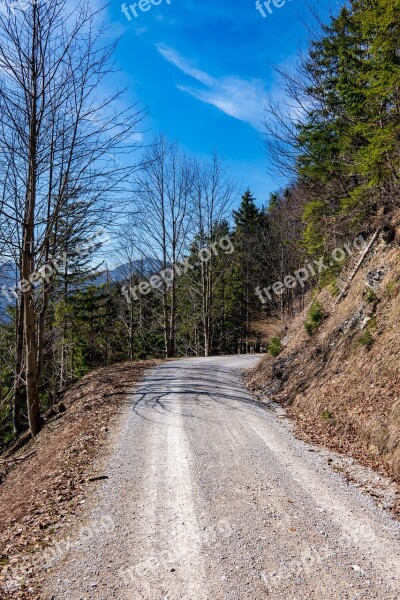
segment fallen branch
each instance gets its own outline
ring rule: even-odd
[[[8,457],[16,453],[18,450],[32,439],[32,436],[30,430],[28,430],[22,434],[3,454],[3,456],[7,458]]]
[[[362,265],[367,255],[371,249],[379,234],[382,228],[378,228],[371,239],[363,253],[355,268],[351,274],[346,284],[333,305],[336,306],[343,298],[346,294],[352,282]]]
[[[37,452],[37,450],[35,449],[23,456],[19,457],[6,458],[2,458],[1,457],[0,462],[10,462],[21,461],[25,460]]]

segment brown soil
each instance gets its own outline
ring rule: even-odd
[[[100,369],[89,374],[67,391],[62,399],[66,411],[49,420],[40,434],[21,449],[11,460],[2,458],[0,464],[2,482],[0,488],[0,598],[41,598],[36,592],[36,576],[33,557],[36,551],[49,545],[60,529],[68,525],[94,483],[89,481],[91,477],[101,475],[93,472],[94,461],[107,442],[110,423],[116,418],[123,403],[128,401],[133,386],[141,377],[145,369],[155,366],[162,361],[153,360],[120,364]]]

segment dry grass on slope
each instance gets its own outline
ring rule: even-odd
[[[298,315],[289,330],[289,344],[277,359],[266,357],[250,375],[248,381],[249,387],[263,400],[276,400],[288,406],[290,415],[295,419],[298,433],[309,441],[322,444],[353,456],[363,463],[389,475],[400,483],[400,250],[399,246],[400,232],[397,231],[396,241],[390,247],[381,242],[376,245],[355,278],[345,299],[335,306],[333,297],[325,290],[317,298],[327,314],[327,318],[311,337],[305,332],[304,323],[307,317],[306,311]],[[384,268],[384,275],[376,294],[366,294],[366,279],[368,272]]]

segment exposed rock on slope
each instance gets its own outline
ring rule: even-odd
[[[352,282],[343,300],[335,304],[335,298],[325,289],[316,298],[323,308],[326,318],[310,337],[303,326],[307,318],[307,309],[294,320],[289,328],[288,344],[277,359],[267,356],[251,374],[248,382],[251,389],[264,401],[274,400],[289,406],[289,414],[295,419],[299,433],[308,439],[352,455],[363,462],[384,472],[400,482],[400,246],[400,232],[398,228],[395,239],[380,236]]]

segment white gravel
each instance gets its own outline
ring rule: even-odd
[[[358,489],[329,467],[322,456],[294,437],[272,410],[254,403],[241,384],[241,369],[255,365],[256,356],[241,356],[169,362],[152,370],[133,393],[112,436],[112,449],[100,468],[110,479],[96,483],[96,491],[87,503],[82,521],[74,527],[71,547],[60,545],[59,557],[50,568],[43,598],[65,599],[224,600],[288,599],[295,600],[363,599],[394,600],[400,599],[400,525]]]

